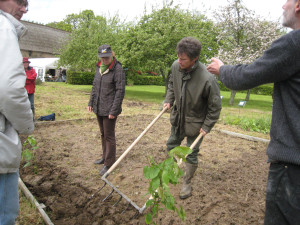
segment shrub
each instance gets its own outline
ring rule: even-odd
[[[273,85],[269,84],[265,84],[267,85],[262,85],[254,88],[250,90],[252,94],[265,95],[272,95],[273,91]],[[219,81],[218,80],[219,86],[221,91],[231,91],[231,90],[227,88],[224,84]],[[243,93],[247,93],[248,90],[242,90],[244,91],[239,91],[237,92]]]
[[[93,72],[81,72],[68,70],[67,73],[67,78],[66,83],[78,85],[92,85],[93,83],[95,73]]]
[[[136,72],[127,70],[126,73],[126,84],[132,83],[132,82],[136,85],[153,85],[164,86],[163,76],[146,75],[142,75],[137,73]]]

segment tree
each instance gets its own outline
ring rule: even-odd
[[[274,22],[261,19],[251,10],[248,9],[243,5],[241,0],[233,0],[225,7],[216,12],[216,18],[218,22],[217,24],[220,30],[218,37],[218,42],[220,45],[218,56],[225,64],[248,64],[260,57],[265,50],[269,48],[270,44],[282,34],[278,21]],[[233,89],[229,104],[232,105],[236,93]],[[245,100],[249,101],[250,91],[249,89]]]
[[[93,71],[98,60],[98,46],[105,44],[110,44],[113,46],[116,41],[120,29],[122,29],[122,23],[120,26],[120,21],[117,16],[107,19],[101,16],[95,16],[92,10],[86,10],[77,15],[75,14],[68,15],[65,22],[72,25],[72,32],[70,36],[70,40],[60,51],[61,55],[60,56],[59,65],[67,65],[74,70],[80,70],[78,71],[86,70]]]
[[[171,65],[176,58],[176,45],[183,37],[192,36],[203,42],[202,51],[200,60],[205,63],[212,56],[217,52],[217,33],[215,28],[213,22],[208,20],[205,16],[187,11],[181,9],[177,6],[172,7],[173,2],[165,2],[161,9],[153,9],[151,13],[147,15],[145,14],[135,26],[126,31],[124,38],[120,38],[120,43],[116,46],[121,55],[121,60],[124,65],[132,70],[153,71],[162,75],[166,84],[168,81],[167,76],[169,73]]]

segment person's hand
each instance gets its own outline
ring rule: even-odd
[[[111,119],[115,119],[116,117],[112,115],[109,115],[108,118]]]
[[[169,111],[170,107],[171,109],[171,104],[169,103],[164,103],[163,108],[167,107]]]
[[[204,134],[203,135],[203,137],[208,133],[201,128],[200,131],[200,133]]]
[[[212,63],[207,66],[207,70],[211,73],[217,75],[221,74],[220,73],[220,67],[224,65],[224,63],[220,60],[216,58],[212,58],[211,61],[212,59]]]
[[[89,106],[87,107],[89,108],[87,108],[89,112],[93,112],[93,107]]]

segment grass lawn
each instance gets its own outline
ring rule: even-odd
[[[52,114],[54,111],[60,120],[82,118],[89,118],[93,115],[87,112],[87,106],[92,86],[90,85],[73,85],[55,82],[48,82],[37,86],[35,98],[36,98],[35,104],[37,116]],[[234,125],[246,130],[268,133],[271,119],[272,101],[272,96],[268,96],[251,94],[249,102],[243,107],[239,107],[238,103],[246,97],[246,93],[237,93],[232,107],[228,104],[231,93],[222,91],[220,96],[223,96],[222,103],[222,109],[220,118],[218,123]],[[165,91],[165,86],[151,86],[135,85],[133,86],[126,86],[125,99],[130,100],[161,105],[164,99]]]

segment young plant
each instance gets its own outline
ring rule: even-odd
[[[185,211],[181,205],[179,209],[175,206],[175,200],[170,191],[169,184],[176,186],[178,183],[179,178],[183,176],[184,172],[178,165],[175,161],[175,157],[178,160],[182,159],[184,163],[186,160],[186,155],[190,154],[193,151],[187,147],[176,147],[169,152],[169,158],[160,163],[156,163],[153,158],[150,158],[150,166],[145,166],[143,170],[144,177],[150,180],[148,192],[151,196],[149,200],[146,203],[146,207],[151,208],[151,212],[146,215],[145,219],[146,225],[151,223],[155,224],[154,219],[158,217],[159,211],[163,211],[162,205],[168,210],[175,211],[178,215],[184,222],[186,215]]]
[[[23,168],[30,166],[32,161],[34,160],[34,153],[33,151],[37,149],[37,143],[33,136],[28,136],[24,143],[23,144],[23,149],[21,157],[22,158],[20,159],[25,161],[25,166],[24,164]]]

